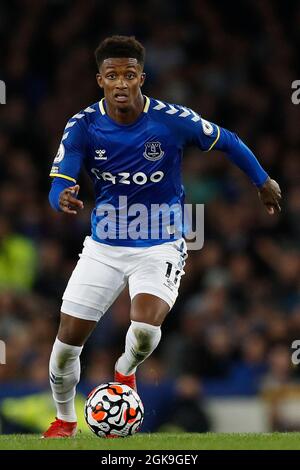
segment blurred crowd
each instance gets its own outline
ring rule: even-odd
[[[300,157],[300,107],[291,102],[291,83],[300,77],[298,54],[300,43],[300,4],[291,0],[257,2],[242,0],[229,9],[228,2],[201,0],[176,0],[112,1],[80,0],[12,0],[0,4],[1,76],[7,86],[7,104],[0,107],[0,339],[7,343],[7,366],[0,366],[0,384],[19,381],[47,388],[49,355],[58,325],[61,297],[71,272],[75,265],[85,236],[90,233],[90,212],[93,206],[93,190],[85,175],[81,175],[81,197],[85,202],[85,210],[74,218],[53,212],[47,198],[50,185],[48,174],[66,122],[71,116],[100,98],[100,90],[96,87],[93,51],[103,38],[112,34],[134,34],[146,47],[146,74],[145,95],[191,107],[207,119],[236,132],[251,148],[270,175],[279,182],[283,193],[282,214],[270,217],[259,201],[256,189],[240,171],[229,163],[223,154],[216,152],[205,154],[196,149],[187,149],[183,162],[184,179],[188,203],[205,203],[205,242],[202,250],[190,252],[178,300],[163,327],[163,339],[158,349],[140,369],[139,382],[158,386],[169,380],[173,383],[177,402],[181,404],[183,412],[177,414],[180,426],[198,408],[199,422],[205,430],[209,425],[202,413],[200,397],[214,396],[261,395],[272,398],[272,392],[296,386],[300,378],[300,368],[291,364],[292,342],[300,337]],[[82,356],[82,379],[93,385],[112,378],[114,361],[123,349],[125,335],[129,322],[129,297],[126,289],[97,327]]]

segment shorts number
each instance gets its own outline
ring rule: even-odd
[[[172,271],[174,267],[174,265],[170,262],[166,262],[167,266],[166,274],[165,275],[167,279],[170,279]],[[174,279],[174,284],[176,284],[178,280],[178,277],[181,271],[177,269],[175,272]]]

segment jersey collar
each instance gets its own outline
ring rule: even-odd
[[[147,113],[149,109],[150,103],[150,98],[145,95],[143,95],[145,99],[145,104],[143,109],[143,113]],[[100,114],[105,115],[106,113],[105,109],[104,104],[105,99],[103,98],[102,98],[99,103]]]

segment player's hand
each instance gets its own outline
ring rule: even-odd
[[[258,193],[260,198],[262,202],[265,206],[269,214],[272,215],[276,212],[280,212],[281,210],[280,204],[281,196],[281,192],[280,188],[278,184],[274,179],[268,178],[266,182],[259,189]]]
[[[75,185],[67,188],[63,190],[60,194],[59,201],[59,205],[62,211],[69,214],[77,214],[77,209],[83,209],[84,205],[82,201],[77,199],[76,197],[79,191],[80,187],[79,185]]]

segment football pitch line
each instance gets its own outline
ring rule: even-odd
[[[224,450],[300,450],[300,433],[294,432],[292,433],[236,433],[232,434],[218,433],[206,433],[202,434],[192,433],[156,433],[150,434],[142,433],[128,438],[108,439],[85,435],[78,434],[75,438],[65,439],[41,439],[39,434],[0,435],[0,450],[116,450]]]

